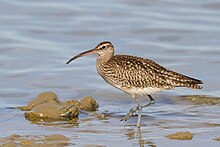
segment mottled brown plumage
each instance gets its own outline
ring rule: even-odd
[[[70,59],[67,64],[73,60],[77,58],[82,56],[96,53],[98,55],[96,64],[97,70],[101,77],[107,82],[113,86],[123,91],[132,95],[132,97],[136,98],[140,95],[147,95],[150,99],[150,103],[142,107],[144,107],[154,103],[154,99],[149,95],[155,92],[169,89],[173,89],[176,87],[185,87],[195,89],[199,89],[203,88],[197,84],[203,84],[203,82],[199,80],[178,73],[165,68],[151,60],[139,57],[126,55],[114,55],[114,47],[111,42],[105,41],[100,43],[93,49],[84,52]],[[138,108],[131,110],[123,120],[127,120],[134,111],[137,111],[141,112],[142,106],[138,104]],[[139,115],[138,124],[138,128],[140,125],[140,117]]]
[[[109,83],[113,86],[118,85],[115,87],[121,87],[120,90],[131,88],[133,87],[138,88],[145,88],[150,87],[155,88],[159,88],[163,90],[168,89],[172,89],[176,87],[186,87],[196,89],[201,89],[202,87],[196,84],[201,84],[203,83],[199,80],[174,72],[163,67],[151,60],[133,56],[123,55],[115,55],[107,62],[103,64],[98,62],[97,67],[98,73],[102,76],[105,81]]]

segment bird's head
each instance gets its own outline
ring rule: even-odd
[[[114,55],[114,47],[110,41],[104,41],[100,43],[94,48],[86,51],[85,51],[71,58],[66,64],[70,64],[69,63],[77,58],[79,58],[79,57],[88,55],[93,54],[97,54],[102,57],[109,57]]]

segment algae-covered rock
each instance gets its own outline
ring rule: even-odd
[[[29,103],[27,106],[23,106],[17,107],[20,109],[24,111],[29,111],[33,109],[35,107],[39,105],[41,105],[45,103],[55,103],[55,104],[59,103],[59,100],[56,94],[57,93],[51,92],[44,92],[40,94],[34,99],[30,102]]]
[[[88,111],[93,111],[97,110],[97,109],[99,106],[95,100],[95,99],[89,96],[87,96],[85,97],[80,100],[80,104],[81,104],[83,110]]]
[[[176,132],[178,133],[168,135],[164,137],[171,139],[178,140],[192,140],[193,136],[193,134],[189,132]]]
[[[25,116],[26,118],[31,117],[36,117],[44,119],[50,119],[59,120],[65,118],[63,117],[73,118],[77,118],[79,113],[79,111],[78,107],[63,105],[62,104],[58,105],[54,103],[46,103],[48,104],[43,104],[38,106],[34,108],[33,109],[33,110],[29,112],[25,112]]]
[[[213,138],[213,140],[218,141],[220,141],[220,137],[215,136],[217,137]]]
[[[190,95],[186,96],[182,96],[182,98],[192,101],[194,103],[200,105],[198,104],[202,104],[215,105],[220,103],[220,98],[216,97],[207,96],[197,95]]]
[[[23,146],[32,146],[36,147],[41,146],[67,146],[72,144],[70,143],[69,142],[69,138],[68,138],[65,136],[57,134],[51,135],[40,136],[30,135],[25,135],[23,136],[15,134],[12,134],[11,136],[0,138],[0,146],[10,147]]]
[[[65,102],[60,102],[57,96],[54,92],[45,92],[40,94],[26,106],[22,106],[18,107],[20,109],[24,111],[28,111],[29,112],[25,112],[25,118],[33,122],[42,121],[47,121],[47,122],[51,121],[64,120],[68,120],[78,118],[78,116],[80,112],[80,110],[91,111],[96,111],[98,107],[98,105],[94,98],[90,97],[89,96],[85,97],[79,101],[77,100],[72,100]]]

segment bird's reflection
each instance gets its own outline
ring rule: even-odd
[[[154,142],[147,140],[143,137],[141,128],[128,128],[130,129],[126,129],[126,135],[128,138],[128,140],[131,140],[136,139],[137,141],[137,145],[138,143],[139,147],[148,147],[146,146],[151,147],[156,147],[156,144]]]

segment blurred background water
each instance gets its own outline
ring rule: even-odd
[[[220,70],[220,2],[216,0],[185,1],[169,0],[113,0],[109,1],[95,0],[74,1],[66,0],[40,0],[36,1],[32,0],[0,0],[0,7],[0,95],[1,103],[0,110],[1,115],[0,124],[1,131],[0,136],[6,136],[13,133],[28,134],[48,134],[56,132],[67,135],[74,140],[78,137],[76,145],[82,145],[87,144],[92,140],[97,144],[115,146],[123,140],[127,140],[127,146],[137,146],[138,142],[134,139],[127,139],[126,130],[123,123],[119,123],[120,117],[124,115],[129,109],[129,107],[134,105],[133,100],[127,95],[115,89],[106,83],[97,73],[95,67],[96,57],[92,56],[79,59],[69,65],[64,64],[69,58],[87,49],[93,48],[96,44],[104,40],[110,40],[114,45],[116,50],[116,54],[129,54],[151,59],[168,68],[187,75],[200,79],[205,82],[203,90],[192,90],[181,88],[156,95],[157,104],[145,110],[146,115],[151,113],[150,118],[146,117],[147,124],[157,124],[157,120],[170,117],[169,121],[182,120],[187,124],[191,122],[193,118],[189,117],[191,108],[196,110],[205,115],[194,122],[219,122],[217,118],[208,117],[204,114],[217,114],[219,110],[217,106],[210,107],[206,106],[196,107],[184,105],[174,105],[166,101],[166,98],[172,96],[197,94],[202,95],[209,95],[218,97],[220,94],[220,80],[219,76]],[[87,95],[95,97],[100,102],[100,112],[108,111],[117,114],[109,119],[112,123],[101,122],[97,120],[81,123],[81,127],[74,128],[76,138],[72,134],[72,130],[32,125],[23,118],[23,112],[7,109],[7,107],[12,107],[26,104],[40,93],[46,91],[55,91],[62,100],[68,100],[72,98],[80,98]],[[155,125],[156,132],[146,133],[144,137],[149,137],[156,142],[156,145],[164,144],[168,140],[158,137],[158,129]],[[111,127],[112,131],[93,133],[84,133],[75,131],[84,128],[103,130],[107,129]],[[214,136],[219,135],[220,131],[216,132],[216,128],[206,129],[197,128],[196,132],[202,131],[209,132]],[[177,112],[185,112],[185,116],[179,116]],[[167,133],[163,130],[160,136]],[[189,143],[197,144],[197,140]],[[178,142],[172,142],[174,147]],[[134,120],[128,123],[135,123],[135,117]],[[176,112],[176,114],[168,114],[171,112]],[[203,113],[205,107],[209,107]],[[185,146],[185,141],[181,143]]]

